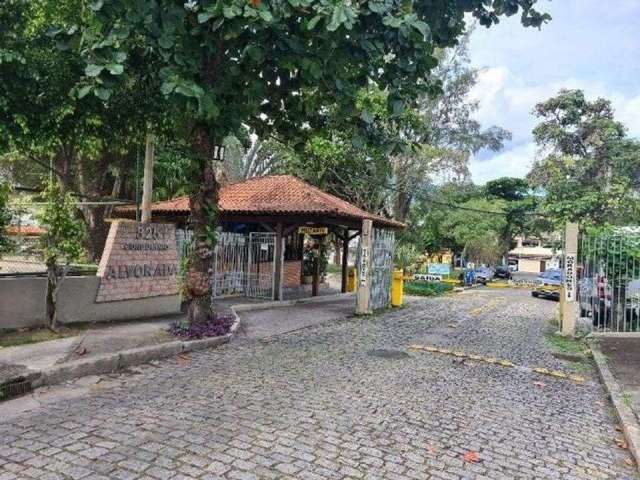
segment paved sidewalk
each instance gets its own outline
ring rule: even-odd
[[[239,312],[241,320],[239,332],[233,341],[240,341],[248,339],[259,339],[290,332],[336,320],[346,319],[354,316],[355,306],[355,295],[340,295],[324,298],[316,298],[314,302],[297,304],[285,307],[259,309]]]
[[[614,443],[619,434],[604,390],[591,372],[584,384],[449,356],[408,351],[408,344],[435,344],[512,360],[519,364],[567,370],[570,364],[553,356],[542,336],[557,304],[531,298],[528,291],[482,291],[416,301],[406,308],[373,317],[330,321],[294,332],[236,343],[141,367],[134,374],[110,376],[81,396],[52,398],[27,413],[4,417],[0,439],[0,477],[4,480],[26,479],[241,480],[271,479],[496,480],[553,479],[572,480],[624,480],[638,478],[634,467],[628,464],[629,454]]]
[[[640,422],[640,337],[631,338],[609,337],[600,337],[597,341],[601,352],[605,355],[608,365],[616,380],[622,389],[625,401],[635,414],[636,420]]]
[[[134,322],[129,322],[110,324],[98,324],[77,336],[19,346],[0,348],[0,382],[16,375],[23,375],[33,370],[38,370],[75,360],[87,358],[114,352],[177,340],[166,331],[168,325],[180,317]]]

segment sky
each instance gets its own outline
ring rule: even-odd
[[[473,66],[480,69],[478,82],[470,95],[481,103],[476,118],[486,127],[497,125],[512,131],[513,139],[499,152],[480,151],[471,161],[470,168],[474,182],[482,184],[489,180],[505,176],[524,177],[537,153],[531,132],[537,122],[531,113],[535,104],[553,96],[562,88],[576,88],[584,90],[588,99],[603,97],[610,99],[616,111],[616,118],[627,126],[630,136],[640,138],[640,0],[538,0],[538,9],[549,13],[554,18],[540,29],[522,27],[517,17],[501,20],[500,24],[487,29],[478,25],[471,36],[470,57]]]

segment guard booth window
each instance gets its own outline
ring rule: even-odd
[[[294,232],[285,238],[284,260],[287,261],[302,260],[303,256],[303,244],[304,236],[296,232]]]

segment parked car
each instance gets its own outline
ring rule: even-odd
[[[591,317],[595,326],[605,326],[613,320],[614,312],[614,304],[622,298],[621,293],[617,299],[613,288],[606,276],[598,274],[592,277],[581,278],[578,284],[578,298],[581,317]],[[640,321],[640,279],[633,279],[625,286],[624,297],[625,305],[624,309],[626,321],[634,323]]]
[[[497,278],[508,279],[506,280],[511,279],[512,275],[510,270],[508,267],[502,266],[497,266],[495,270],[495,277]]]
[[[477,267],[474,271],[476,283],[485,284],[490,281],[494,278],[494,272],[491,268],[487,267]]]
[[[536,285],[531,293],[533,297],[551,299],[557,301],[560,299],[560,290],[563,278],[563,274],[561,270],[551,269],[544,272],[540,273],[536,279]]]

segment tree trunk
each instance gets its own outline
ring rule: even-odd
[[[215,244],[215,230],[217,222],[217,210],[219,185],[211,157],[212,141],[209,133],[205,127],[199,126],[196,130],[194,149],[200,156],[200,173],[197,179],[198,189],[190,198],[190,219],[193,232],[194,249],[189,262],[189,267],[187,275],[188,309],[189,322],[194,323],[201,323],[211,319],[211,267],[213,251]]]
[[[55,260],[48,260],[46,265],[47,267],[47,277],[46,300],[46,315],[47,327],[51,330],[55,332],[57,327],[57,286],[58,284],[57,267]]]

